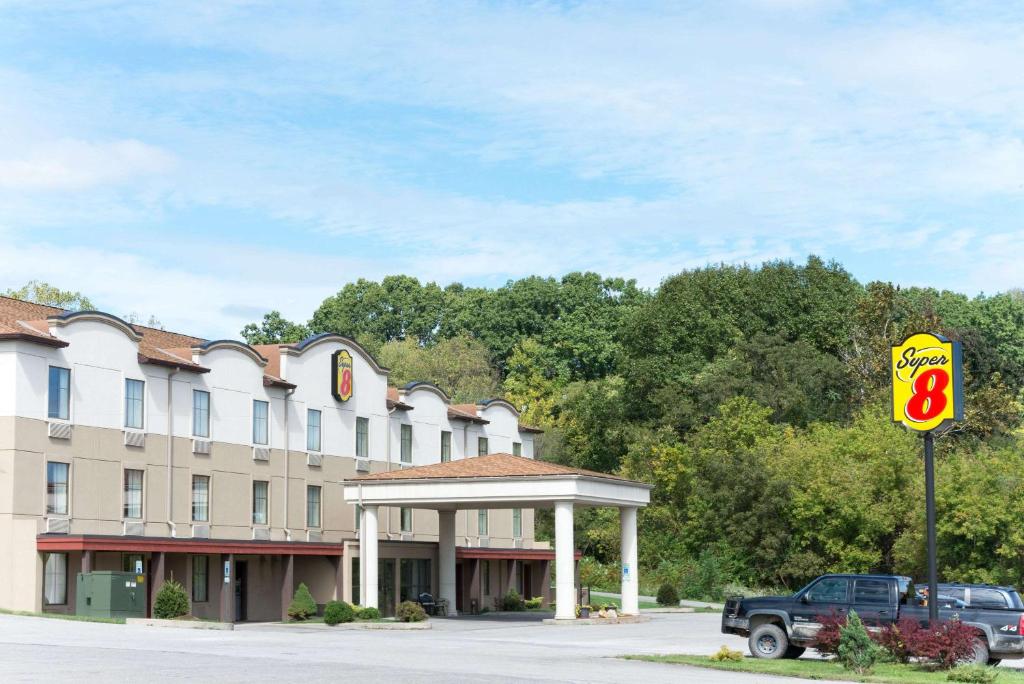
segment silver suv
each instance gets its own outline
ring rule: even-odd
[[[1024,609],[1024,602],[1017,590],[1013,587],[984,584],[942,583],[937,586],[941,596],[948,596],[963,601],[966,606],[970,608],[1001,609]]]

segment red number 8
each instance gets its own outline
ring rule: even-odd
[[[351,371],[347,369],[343,371],[341,381],[340,394],[344,396],[350,393],[351,389]]]
[[[908,400],[906,407],[906,415],[916,422],[926,422],[940,415],[946,408],[948,401],[944,392],[949,384],[949,377],[947,371],[940,369],[932,369],[923,373],[914,380],[912,387],[913,396]]]

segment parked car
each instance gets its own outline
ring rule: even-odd
[[[831,574],[821,576],[791,596],[748,598],[738,596],[727,598],[722,617],[722,632],[747,637],[750,652],[754,657],[771,659],[800,657],[808,647],[813,647],[822,616],[847,613],[854,609],[870,629],[908,617],[924,623],[928,620],[928,607],[919,601],[909,576]],[[978,630],[974,658],[975,663],[997,664],[1003,659],[1024,659],[1024,609],[961,607],[959,598],[945,596],[943,591],[939,596],[939,617],[944,620],[956,618]]]
[[[1024,610],[1024,602],[1015,587],[984,584],[952,583],[942,583],[937,586],[941,596],[948,596],[963,602],[966,607],[974,608]]]

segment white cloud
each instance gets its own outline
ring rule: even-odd
[[[101,143],[71,139],[61,139],[34,145],[21,156],[4,158],[0,156],[0,190],[51,190],[55,191],[80,190],[99,185],[117,184],[136,179],[141,175],[159,174],[172,169],[174,159],[171,154],[154,146],[132,139]]]

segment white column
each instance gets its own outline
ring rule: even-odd
[[[448,600],[449,615],[456,615],[456,554],[455,531],[455,511],[443,511],[438,511],[439,521],[439,597]]]
[[[361,557],[361,578],[365,578],[363,582],[364,592],[361,596],[363,606],[378,608],[378,506],[364,506],[363,524],[361,530],[363,534],[363,544],[360,551]]]
[[[357,511],[358,521],[358,545],[360,557],[359,591],[360,605],[365,606],[366,589],[365,578],[365,564],[363,555],[365,547],[365,507],[359,506]]]
[[[560,501],[555,503],[556,569],[556,619],[575,619],[576,595],[574,576],[573,502],[569,501]]]
[[[621,588],[622,614],[634,615],[639,614],[638,589],[637,550],[637,507],[621,507],[620,512],[621,540]]]

